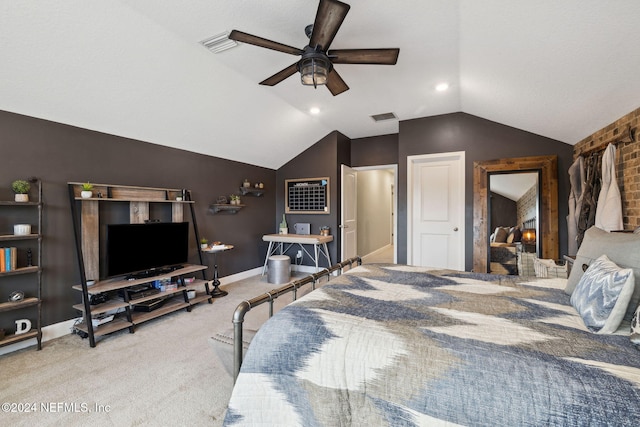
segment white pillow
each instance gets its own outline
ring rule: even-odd
[[[635,281],[632,269],[622,269],[610,260],[606,255],[602,255],[594,261],[584,273],[571,296],[571,303],[582,317],[587,328],[593,332],[604,334],[614,333],[622,321],[634,290]]]

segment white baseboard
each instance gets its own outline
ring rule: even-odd
[[[69,320],[46,326],[42,328],[42,342],[44,342],[58,338],[71,333],[72,328],[77,319],[71,319]],[[0,348],[0,355],[2,355],[20,350],[26,348],[37,345],[37,339],[33,338]]]
[[[262,267],[256,267],[256,268],[238,273],[232,275],[219,278],[221,286],[230,283],[249,278],[262,273]]]
[[[374,256],[387,250],[391,247],[392,247],[392,244],[388,244],[368,254],[361,257],[362,260],[365,261],[369,258]]]

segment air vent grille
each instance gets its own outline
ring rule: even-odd
[[[397,117],[394,113],[390,112],[388,113],[384,113],[370,116],[376,122],[390,120],[397,119]]]
[[[238,45],[237,42],[228,38],[230,32],[225,32],[211,37],[200,42],[204,46],[212,52],[217,53],[227,50],[234,47]]]

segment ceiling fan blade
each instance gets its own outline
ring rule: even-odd
[[[313,48],[317,48],[322,51],[326,51],[329,47],[347,14],[350,8],[350,6],[337,0],[320,0],[309,45]]]
[[[261,47],[295,55],[301,55],[304,50],[276,42],[233,29],[229,35],[229,39]]]
[[[297,64],[297,62],[282,70],[270,77],[259,83],[261,85],[273,86],[279,83],[294,74],[298,71]]]
[[[342,49],[332,50],[327,53],[332,63],[343,64],[369,64],[396,65],[399,53],[399,48],[390,48],[388,49]]]
[[[328,76],[326,85],[329,90],[332,94],[334,96],[338,95],[343,92],[350,90],[348,86],[334,68],[332,69]]]

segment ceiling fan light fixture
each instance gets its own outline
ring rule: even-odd
[[[318,87],[318,85],[326,85],[328,76],[331,66],[330,62],[321,57],[309,57],[301,60],[300,65],[301,81],[303,85]]]

